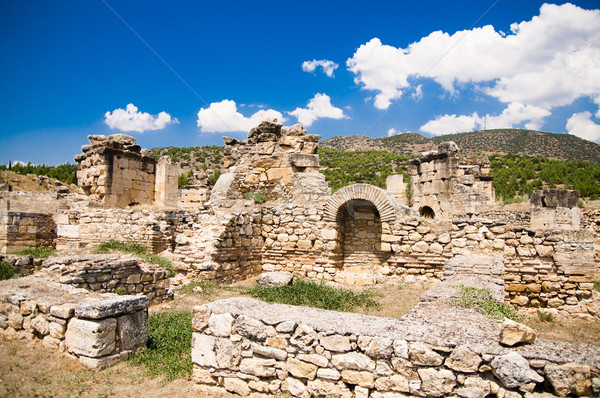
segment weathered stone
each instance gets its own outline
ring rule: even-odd
[[[272,347],[266,347],[255,343],[251,343],[251,348],[253,352],[262,356],[275,359],[279,361],[284,361],[287,359],[288,353],[284,350]]]
[[[351,350],[350,341],[347,336],[335,335],[328,336],[324,336],[319,338],[319,342],[322,347],[329,351],[338,352],[347,352]]]
[[[191,358],[192,362],[202,367],[218,367],[214,350],[215,346],[215,337],[193,332],[192,337],[192,345]]]
[[[543,382],[545,379],[530,367],[528,361],[519,354],[513,351],[508,354],[495,357],[491,364],[494,375],[508,388],[518,388],[525,384],[532,382]]]
[[[376,359],[383,358],[390,358],[394,350],[393,346],[393,342],[391,339],[380,337],[360,336],[357,342],[359,347],[369,356]]]
[[[446,369],[438,370],[430,368],[425,368],[423,369],[418,369],[417,371],[421,380],[421,392],[425,394],[429,397],[437,397],[449,395],[456,384],[456,377],[452,372]]]
[[[317,339],[317,335],[315,331],[309,326],[304,324],[301,324],[296,327],[294,334],[290,339],[290,344],[298,347],[302,349],[306,349],[312,346],[313,342]]]
[[[382,377],[378,378],[375,382],[375,389],[382,391],[388,391],[409,392],[409,382],[407,378],[399,374],[397,374],[387,377]]]
[[[64,319],[68,319],[72,317],[74,314],[75,306],[77,306],[73,303],[65,303],[67,304],[55,305],[50,308],[50,314],[53,316]]]
[[[261,274],[257,279],[258,286],[267,287],[274,287],[278,286],[291,285],[293,282],[293,274],[289,272],[267,272]]]
[[[224,313],[222,314],[213,314],[209,317],[208,322],[208,326],[210,331],[214,336],[221,337],[226,337],[230,336],[233,323],[234,319],[229,313]]]
[[[38,316],[32,319],[31,321],[31,325],[35,331],[44,336],[49,334],[50,332],[49,327],[49,323],[43,316],[39,315]]]
[[[317,370],[317,377],[319,378],[338,381],[341,377],[341,376],[340,372],[335,369],[327,368],[321,368]]]
[[[317,380],[308,382],[307,389],[307,393],[312,397],[351,398],[360,398],[356,393],[356,387],[355,390],[355,395],[354,396],[348,387],[344,383],[340,382],[337,383],[332,381],[315,379]]]
[[[197,331],[201,331],[208,326],[208,321],[212,313],[210,309],[204,305],[195,306],[192,311],[192,328]]]
[[[108,355],[114,351],[116,344],[116,332],[117,322],[115,318],[108,318],[100,320],[89,320],[74,318],[69,322],[65,337],[65,342],[68,350],[75,354],[94,358]]]
[[[341,380],[349,384],[357,385],[368,388],[373,388],[375,383],[373,374],[367,371],[347,370],[342,370],[341,375]]]
[[[192,381],[199,384],[210,385],[216,384],[216,380],[211,375],[210,371],[206,370],[206,369],[194,366],[192,376]]]
[[[586,396],[592,394],[592,375],[590,366],[573,363],[569,363],[561,365],[549,364],[545,365],[544,372],[546,377],[554,389],[555,393],[559,396],[565,396],[572,394],[579,396]]]
[[[148,315],[146,309],[129,314],[117,317],[117,331],[120,342],[121,349],[126,350],[133,350],[145,346],[148,338]]]
[[[54,338],[59,339],[64,339],[65,334],[66,330],[66,322],[65,324],[61,324],[56,322],[50,322],[49,327],[49,335]]]
[[[131,351],[123,351],[113,354],[100,357],[88,357],[83,355],[79,357],[79,361],[85,366],[92,369],[101,370],[115,365],[119,362],[127,358],[131,355]]]
[[[306,387],[302,381],[289,377],[285,379],[285,380],[282,386],[283,390],[289,392],[292,396],[297,397],[303,397],[306,391]]]
[[[223,387],[228,391],[237,394],[241,396],[249,396],[251,391],[246,382],[238,378],[231,378],[227,377],[229,378],[224,378],[223,383]]]
[[[290,333],[294,332],[296,325],[296,323],[292,321],[286,321],[281,323],[276,326],[276,331],[282,333]]]
[[[333,365],[337,368],[341,370],[349,369],[350,370],[362,370],[371,371],[371,372],[375,370],[376,363],[365,355],[357,352],[350,352],[346,354],[333,355],[331,359]]]
[[[20,304],[20,312],[23,316],[32,315],[36,315],[37,309],[37,304],[35,301],[31,300],[22,300]]]
[[[323,368],[327,367],[329,362],[328,359],[321,355],[315,354],[298,354],[297,358],[302,361],[306,362],[311,363],[319,367]]]
[[[507,318],[505,318],[502,325],[502,329],[500,335],[500,343],[504,345],[513,346],[520,343],[532,343],[536,340],[536,335],[535,331],[531,328],[525,325],[511,320]]]
[[[406,340],[395,340],[393,344],[394,351],[394,355],[397,357],[407,359],[409,358],[409,353],[408,344]]]
[[[257,320],[243,315],[239,315],[234,323],[237,333],[245,337],[255,340],[259,341],[263,341],[267,338],[266,327],[263,323]]]
[[[274,359],[245,358],[241,360],[239,368],[241,372],[259,377],[274,377],[276,374],[276,370],[274,366],[276,362]]]
[[[22,329],[23,325],[23,316],[19,313],[10,313],[9,312],[7,321],[8,325],[16,330]]]
[[[78,318],[89,319],[100,319],[127,313],[146,309],[150,303],[146,296],[130,296],[118,296],[110,299],[89,301],[77,304],[75,308],[75,314]]]
[[[442,364],[444,360],[443,357],[435,352],[423,343],[419,342],[409,343],[409,359],[416,364],[422,366],[438,366]]]
[[[236,367],[240,361],[241,357],[241,344],[233,342],[229,339],[225,338],[216,338],[215,341],[214,352],[215,350],[216,361],[219,368],[224,369],[231,369]]]
[[[454,349],[449,357],[445,361],[445,366],[453,370],[464,373],[472,373],[477,371],[481,362],[481,358],[467,347],[463,345]]]
[[[297,359],[293,358],[287,360],[286,364],[286,368],[289,373],[298,378],[305,378],[311,380],[315,378],[318,367],[310,363],[307,363]]]

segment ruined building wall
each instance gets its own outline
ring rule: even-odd
[[[134,138],[123,134],[117,134],[107,137],[100,135],[89,135],[90,144],[82,147],[83,154],[78,155],[74,158],[79,164],[77,176],[79,186],[91,201],[97,201],[103,208],[123,208],[136,205],[146,205],[173,206],[177,204],[177,166],[171,165],[168,159],[161,160],[158,165],[152,152],[146,149],[142,150]]]
[[[437,151],[430,152],[420,158],[411,160],[411,184],[413,209],[418,210],[423,216],[439,218],[448,220],[460,214],[472,214],[483,208],[493,205],[495,201],[495,195],[490,174],[490,164],[486,157],[472,158],[458,157],[459,147],[451,141],[440,144]]]
[[[0,211],[0,253],[9,253],[32,247],[54,247],[54,242],[56,235],[56,225],[51,215],[36,213],[17,212],[7,211]]]

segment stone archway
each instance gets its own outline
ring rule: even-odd
[[[335,222],[338,233],[338,237],[340,261],[339,266],[349,271],[359,273],[371,273],[375,269],[384,265],[390,254],[381,250],[382,222],[392,222],[395,218],[395,206],[382,189],[368,184],[355,184],[341,189],[335,193],[327,204],[325,210],[325,220]]]
[[[381,188],[368,184],[354,184],[342,188],[334,193],[328,202],[325,207],[325,221],[341,221],[340,217],[344,213],[340,213],[340,209],[348,202],[352,200],[363,200],[371,202],[376,208],[382,222],[392,222],[395,218],[395,207],[389,198]]]

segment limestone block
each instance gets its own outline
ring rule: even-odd
[[[316,377],[316,373],[318,368],[316,365],[302,361],[298,359],[294,358],[289,358],[286,363],[286,369],[289,373],[298,378],[302,378],[312,380]]]
[[[266,175],[269,182],[277,182],[282,181],[286,183],[291,183],[291,178],[292,170],[289,168],[271,168],[266,170]]]
[[[68,351],[78,355],[95,358],[110,354],[114,351],[116,344],[116,340],[115,342],[117,322],[115,318],[108,318],[100,320],[90,320],[74,318],[69,323],[65,336],[65,340]]]
[[[92,369],[101,370],[114,365],[131,355],[131,351],[121,351],[121,352],[110,355],[99,357],[94,357],[80,356],[79,361],[85,366]]]
[[[148,298],[142,295],[138,296],[125,295],[103,300],[97,300],[85,302],[76,305],[75,310],[75,314],[78,318],[93,319],[99,319],[131,312],[142,310],[147,308],[149,304]]]
[[[321,346],[325,349],[329,351],[338,352],[347,352],[351,350],[350,341],[347,336],[335,335],[331,335],[329,336],[324,336],[319,338],[319,342]]]
[[[360,336],[357,341],[358,345],[362,351],[366,353],[369,357],[377,359],[386,358],[390,358],[394,350],[393,345],[393,341],[390,339],[382,337],[376,337]]]
[[[346,354],[333,355],[331,359],[332,362],[335,367],[341,370],[364,370],[372,372],[375,370],[376,364],[375,362],[365,355],[357,352],[350,352]]]
[[[39,315],[31,320],[31,324],[32,328],[40,334],[44,336],[49,334],[50,332],[49,327],[49,323],[43,316]]]
[[[375,383],[374,377],[372,373],[367,371],[347,370],[343,370],[341,373],[341,380],[349,384],[356,385],[368,388],[373,388]]]
[[[274,359],[247,358],[242,358],[240,365],[240,372],[252,375],[259,377],[274,377],[276,374],[276,370],[274,366],[276,362]]]
[[[341,378],[341,376],[340,372],[335,369],[327,368],[319,368],[317,372],[317,377],[319,378],[337,381]]]
[[[146,310],[142,310],[133,313],[117,317],[117,331],[120,342],[121,350],[134,350],[145,346],[148,338],[148,314]]]
[[[283,349],[267,346],[263,346],[252,342],[251,346],[252,352],[268,358],[272,358],[280,361],[284,361],[287,359],[288,353]]]
[[[231,369],[236,368],[239,363],[241,359],[241,354],[242,348],[240,343],[234,342],[228,338],[217,338],[215,341],[215,347],[214,347],[217,364],[219,368],[224,369]]]
[[[533,382],[540,383],[544,381],[544,378],[531,368],[527,360],[518,353],[513,351],[507,354],[495,357],[491,364],[493,373],[503,384],[507,388],[518,388],[526,384]]]
[[[192,337],[192,345],[191,356],[192,362],[202,367],[218,367],[214,350],[215,346],[215,337],[193,332]]]
[[[443,357],[432,350],[426,345],[420,342],[409,343],[409,359],[416,364],[422,366],[440,366],[443,362]]]
[[[310,397],[346,398],[364,398],[368,397],[368,389],[358,386],[354,390],[354,395],[350,389],[342,382],[332,382],[334,381],[316,379],[316,380],[308,382],[307,391]],[[366,390],[366,395],[360,395],[362,390]]]
[[[251,391],[247,383],[243,380],[236,378],[226,377],[223,381],[223,386],[226,390],[230,392],[241,396],[245,396],[249,395]]]
[[[565,396],[572,394],[579,396],[589,396],[592,392],[592,379],[591,368],[588,366],[574,363],[570,363],[559,365],[549,363],[545,366],[544,371],[547,378],[554,389],[555,393],[559,396]]]
[[[239,315],[233,324],[237,333],[245,337],[258,341],[264,341],[267,337],[267,329],[265,325],[261,322],[255,319],[243,315]]]
[[[375,389],[382,391],[390,391],[405,392],[409,392],[409,382],[407,378],[400,374],[396,374],[388,377],[381,377],[376,380],[374,385]]]
[[[449,357],[445,360],[445,366],[456,371],[464,373],[473,373],[477,371],[481,362],[481,357],[472,351],[466,346],[462,345],[454,349]]]
[[[418,373],[421,380],[421,392],[425,394],[429,397],[437,397],[449,395],[456,384],[456,377],[452,372],[446,369],[438,370],[430,368],[426,368],[424,369],[418,369]]]
[[[221,314],[212,314],[208,320],[208,326],[210,331],[214,336],[223,337],[228,337],[231,333],[231,331],[234,319],[229,313],[225,313]]]
[[[257,278],[257,282],[260,286],[265,287],[271,287],[278,286],[291,285],[293,281],[293,274],[289,272],[283,272],[269,272],[263,273]]]
[[[291,163],[294,167],[303,168],[310,167],[319,168],[319,158],[317,154],[297,153],[291,153],[290,158]]]
[[[513,346],[520,343],[533,343],[536,338],[536,332],[531,328],[525,325],[511,320],[507,318],[505,318],[502,325],[502,329],[500,335],[500,343],[504,345]]]
[[[304,397],[306,392],[306,387],[302,381],[295,379],[291,377],[287,377],[282,384],[282,389],[289,392],[292,396],[297,397]]]
[[[408,342],[405,340],[395,340],[393,344],[394,351],[394,355],[399,358],[408,359],[409,359]]]

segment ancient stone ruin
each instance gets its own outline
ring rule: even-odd
[[[600,214],[577,208],[578,193],[560,190],[533,192],[530,209],[513,212],[496,207],[489,161],[484,157],[462,157],[455,143],[447,143],[411,162],[410,183],[391,175],[385,189],[366,184],[354,184],[332,193],[319,169],[318,136],[309,134],[300,125],[285,127],[270,119],[251,130],[246,141],[225,138],[225,172],[212,188],[200,178],[191,188],[177,189],[178,168],[166,157],[156,161],[151,152],[140,148],[131,136],[93,136],[77,157],[79,193],[43,199],[44,207],[30,206],[15,192],[0,192],[0,253],[26,246],[50,246],[65,250],[88,247],[113,239],[136,243],[170,258],[178,274],[229,283],[253,277],[267,271],[286,271],[303,278],[339,285],[363,285],[442,281],[425,302],[400,321],[379,320],[357,315],[345,315],[238,300],[216,303],[197,310],[194,319],[195,334],[192,355],[196,382],[238,394],[287,392],[293,396],[395,397],[410,394],[421,396],[514,396],[548,390],[558,395],[599,393],[600,387],[600,355],[563,354],[549,343],[513,348],[499,346],[493,321],[449,316],[441,300],[454,277],[469,278],[474,285],[485,280],[501,299],[523,309],[539,309],[589,319],[600,317],[599,301],[593,299],[593,275],[600,275],[599,243]],[[27,272],[60,272],[59,285],[107,293],[122,289],[131,294],[145,294],[155,303],[170,296],[168,273],[121,259],[63,261],[30,265]],[[4,318],[17,311],[19,300],[4,295]],[[21,322],[0,322],[5,334],[26,331]],[[515,381],[502,369],[519,365],[523,371]],[[53,323],[52,312],[39,311],[38,316]],[[249,199],[254,195],[264,195],[264,204]]]

